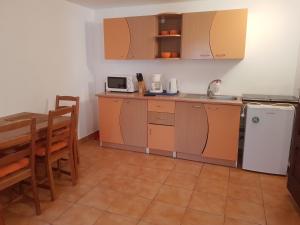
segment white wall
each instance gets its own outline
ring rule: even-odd
[[[94,58],[93,62],[96,63],[94,69],[96,77],[97,91],[103,91],[103,85],[104,77],[109,74],[130,73],[142,72],[149,80],[149,75],[156,73],[162,73],[166,78],[175,77],[179,79],[181,91],[188,92],[197,92],[202,93],[206,91],[206,87],[210,80],[220,77],[223,81],[221,88],[221,93],[226,94],[234,94],[239,95],[243,93],[280,94],[290,95],[294,93],[298,53],[298,49],[300,38],[300,28],[297,22],[300,18],[298,11],[299,7],[299,1],[294,0],[203,0],[202,1],[132,7],[115,8],[98,10],[96,13],[97,19],[96,24],[99,24],[100,29],[95,29],[94,36],[98,35],[98,42],[94,49]],[[182,12],[201,11],[225,9],[231,9],[234,8],[249,8],[246,53],[245,59],[241,61],[228,60],[204,61],[199,60],[171,61],[161,61],[157,60],[141,61],[124,61],[104,60],[103,51],[103,36],[102,19],[106,17],[139,16],[137,15],[151,15],[163,12]]]
[[[94,11],[62,0],[0,0],[0,116],[25,111],[46,113],[48,109],[53,109],[56,94],[81,96],[79,134],[80,137],[88,135],[97,129],[96,113],[94,77],[90,71],[87,62],[87,52],[86,45],[88,37],[86,33],[88,22],[94,20]]]
[[[300,98],[300,45],[299,43],[299,47],[298,62],[297,69],[296,73],[295,84],[294,92],[295,96],[299,96]]]

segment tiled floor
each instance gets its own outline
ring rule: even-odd
[[[58,197],[57,201],[51,202],[47,191],[40,190],[42,209],[42,215],[36,217],[33,205],[28,201],[20,201],[11,205],[4,211],[7,225],[147,225],[300,225],[300,215],[299,210],[292,201],[286,188],[286,178],[248,172],[236,169],[162,157],[124,151],[100,148],[96,141],[88,141],[80,146],[81,159],[79,184],[73,187],[67,177],[56,178]]]

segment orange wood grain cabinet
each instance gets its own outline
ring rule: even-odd
[[[205,157],[224,160],[236,161],[238,152],[239,133],[240,121],[240,113],[241,107],[239,106],[226,105],[210,104],[205,104],[205,109],[207,113],[208,119],[209,130],[207,142],[206,147],[203,152],[203,156]]]
[[[154,59],[156,51],[156,42],[155,37],[157,30],[157,21],[156,16],[140,16],[138,17],[116,18],[104,19],[104,36],[105,58],[108,59]]]
[[[104,38],[105,58],[108,59],[126,59],[129,51],[130,45],[130,33],[129,29],[128,24],[125,18],[113,18],[109,19],[105,19],[103,20],[104,32]]]
[[[168,126],[160,125],[148,124],[148,147],[151,149],[161,150],[170,151],[174,151],[175,147],[175,130],[174,126]]]
[[[200,156],[201,155],[206,143],[208,134],[208,124],[207,115],[205,109],[204,104],[198,103],[180,102],[176,102],[176,109],[175,113],[176,117],[175,124],[175,146],[176,152],[186,153]]]
[[[102,142],[105,142],[118,144],[122,144],[124,143],[121,131],[120,122],[120,115],[123,102],[123,99],[117,98],[111,98],[99,97],[98,101],[99,109],[99,126],[100,138]]]
[[[101,141],[104,142],[116,144],[122,144],[130,146],[141,147],[147,147],[147,101],[145,100],[126,99],[116,98],[110,98],[100,97],[99,100],[99,128]]]
[[[238,9],[234,10],[216,11],[209,12],[183,13],[182,42],[182,58],[187,59],[240,59],[244,58],[245,52],[247,21],[247,16],[248,12],[247,9]]]
[[[211,28],[210,33],[210,44],[211,48],[214,58],[219,59],[239,59],[244,58],[245,52],[246,33],[247,21],[247,9],[238,9],[236,10],[217,11],[214,18]]]
[[[123,102],[120,115],[120,123],[121,131],[125,146],[126,145],[140,147],[146,147],[147,145],[147,100],[124,99]]]
[[[184,59],[212,59],[213,57],[210,46],[210,31],[216,12],[197,12],[193,13],[187,13],[183,14],[182,19],[182,40],[181,57]]]

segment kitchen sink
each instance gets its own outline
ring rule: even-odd
[[[207,99],[224,100],[236,100],[239,99],[235,96],[227,95],[217,95],[210,97],[209,97],[205,94],[182,94],[181,97],[185,98],[202,99]]]
[[[239,99],[235,96],[225,95],[214,95],[216,96],[209,97],[209,99],[224,100],[235,100]]]

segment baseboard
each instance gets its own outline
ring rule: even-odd
[[[84,137],[79,139],[78,142],[81,143],[85,142],[89,140],[97,140],[99,139],[98,132],[99,131],[96,131]]]

